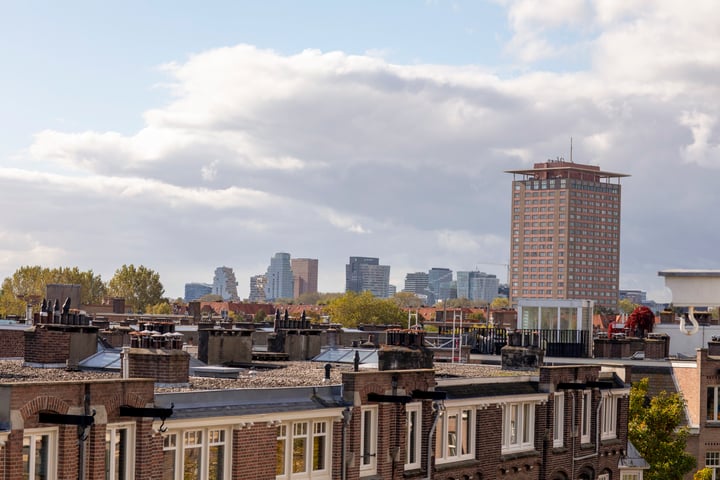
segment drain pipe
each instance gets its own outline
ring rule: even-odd
[[[432,424],[428,435],[427,450],[427,473],[426,480],[432,480],[431,462],[432,458],[431,452],[433,451],[431,447],[434,434],[440,416],[445,409],[444,404],[440,401],[433,401],[432,406],[434,413],[433,423]]]

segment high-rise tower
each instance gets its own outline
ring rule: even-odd
[[[305,293],[317,293],[318,289],[318,259],[302,258],[295,259],[291,259],[291,267],[294,279],[294,291],[293,298],[296,298]]]
[[[579,164],[562,160],[537,163],[530,169],[506,171],[512,174],[511,257],[509,287],[511,303],[515,304],[519,298],[574,299],[593,300],[596,305],[613,308],[617,306],[619,283],[621,186],[619,179],[629,175],[604,171],[597,166]]]
[[[223,267],[217,267],[214,274],[212,289],[212,293],[221,296],[223,300],[238,300],[237,281],[233,269],[229,267],[221,266]]]
[[[293,273],[291,269],[290,254],[288,253],[279,252],[272,257],[266,273],[265,296],[267,301],[271,301],[277,299],[289,299],[293,297]]]
[[[386,265],[379,265],[379,259],[372,257],[350,257],[349,262],[346,266],[346,292],[357,292],[370,291],[375,297],[382,298],[387,298],[389,295],[389,284],[390,266]]]

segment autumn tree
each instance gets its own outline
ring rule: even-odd
[[[638,305],[634,303],[630,300],[626,298],[625,298],[618,301],[618,307],[620,311],[621,312],[625,314],[629,314],[633,312]]]
[[[330,301],[325,310],[330,316],[332,322],[341,324],[347,327],[353,327],[363,324],[403,324],[407,322],[407,314],[391,299],[383,299],[374,297],[368,290],[361,293],[349,292]]]
[[[422,301],[418,296],[411,292],[397,292],[391,299],[401,308],[418,308],[422,305]]]
[[[655,315],[647,306],[637,306],[628,317],[626,324],[626,327],[632,331],[637,330],[640,337],[644,337],[646,332],[651,332],[655,322]]]
[[[646,461],[650,464],[650,468],[643,477],[648,480],[680,480],[697,465],[693,456],[685,452],[686,442],[689,433],[688,428],[681,425],[684,414],[684,400],[681,394],[664,392],[650,399],[648,395],[649,380],[645,378],[631,386],[628,428],[628,437]]]
[[[48,284],[80,284],[80,304],[84,305],[101,302],[104,298],[106,293],[106,287],[100,276],[94,274],[92,270],[82,271],[77,267],[61,267],[51,269],[39,266],[24,266],[16,270],[12,276],[5,279],[2,285],[2,294],[0,294],[0,314],[4,315],[24,313],[26,303],[38,303],[46,294],[46,288]],[[77,308],[80,305],[72,305]]]
[[[172,307],[169,302],[165,301],[160,302],[146,307],[146,313],[160,315],[167,315],[172,314]]]
[[[510,303],[508,298],[504,297],[495,297],[490,304],[490,308],[495,310],[499,309],[508,308],[510,307]]]
[[[110,296],[124,298],[126,306],[139,313],[145,312],[147,306],[156,304],[161,302],[164,290],[158,273],[142,265],[136,268],[133,264],[129,264],[117,269],[113,277],[108,284],[108,292]]]
[[[697,471],[693,476],[693,480],[713,480],[714,476],[713,475],[713,469],[708,467],[706,467]]]

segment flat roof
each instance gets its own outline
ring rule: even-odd
[[[668,277],[720,277],[720,269],[668,269],[657,272],[659,276]]]
[[[510,170],[505,171],[505,173],[528,175],[533,175],[539,172],[555,171],[574,170],[581,171],[593,174],[603,178],[616,178],[629,177],[630,174],[619,173],[601,170],[597,170],[586,168],[589,165],[575,164],[568,164],[566,163],[561,165],[555,166],[535,168],[526,169]]]

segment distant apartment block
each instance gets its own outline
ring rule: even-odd
[[[249,302],[266,302],[265,290],[267,279],[266,274],[261,274],[250,277],[250,283]]]
[[[238,298],[237,286],[238,284],[232,268],[223,266],[216,268],[213,280],[212,293],[221,296],[223,300],[237,300]]]
[[[498,296],[499,280],[495,275],[477,271],[457,271],[457,298],[466,298],[470,300],[490,302]]]
[[[379,258],[369,257],[350,257],[349,262],[346,266],[346,292],[359,292],[370,291],[375,297],[382,298],[387,298],[389,295],[389,287],[390,265],[379,265]]]
[[[271,259],[266,274],[265,296],[267,301],[272,301],[278,299],[288,299],[293,298],[293,272],[291,268],[290,253],[278,252]]]
[[[318,259],[302,258],[291,259],[291,268],[294,280],[293,294],[293,298],[297,298],[301,295],[307,293],[317,293],[318,289]]]
[[[187,302],[198,300],[205,295],[212,294],[213,290],[213,285],[205,283],[186,283],[185,286],[184,300]]]
[[[617,307],[619,283],[621,187],[619,179],[629,175],[601,170],[598,166],[586,165],[559,160],[534,164],[532,169],[512,170],[505,173],[512,173],[511,258],[510,301],[515,305],[519,298],[575,299],[593,300],[597,306],[613,308]]]

